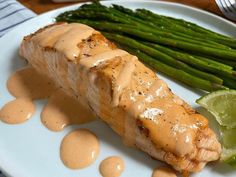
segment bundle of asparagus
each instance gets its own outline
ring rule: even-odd
[[[236,60],[236,39],[216,33],[192,23],[183,20],[156,14],[145,9],[136,9],[135,11],[118,5],[113,5],[110,7],[103,6],[97,1],[91,4],[86,4],[75,10],[65,12],[56,17],[57,21],[73,22],[84,23],[102,32],[106,37],[134,55],[138,56],[140,60],[157,70],[165,74],[190,86],[204,90],[209,91],[228,88],[236,89]]]

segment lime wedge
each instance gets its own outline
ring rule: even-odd
[[[236,149],[227,149],[223,148],[221,157],[221,161],[222,161],[226,163],[233,167],[236,167]]]
[[[221,126],[222,142],[223,148],[221,156],[221,160],[225,162],[234,167],[236,167],[236,139],[235,132],[236,134],[236,129],[230,129],[222,128]]]
[[[221,140],[223,148],[221,156],[221,160],[234,167],[236,167],[236,113],[236,90],[220,90],[218,91],[212,92],[196,100],[197,103],[208,110],[208,111],[214,115],[218,123],[220,124]]]
[[[221,128],[222,142],[224,147],[228,149],[236,149],[236,129],[225,129]]]
[[[196,100],[196,102],[200,105],[205,108],[214,115],[219,124],[226,127],[227,129],[236,127],[236,90],[221,90],[213,92],[212,92]]]

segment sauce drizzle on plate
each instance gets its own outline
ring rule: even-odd
[[[24,122],[31,118],[35,111],[35,107],[34,103],[30,100],[25,98],[18,98],[12,101],[11,101],[4,105],[0,111],[0,120],[6,123],[11,124],[19,124]]]
[[[72,132],[65,136],[61,144],[60,153],[60,155],[61,159],[66,167],[73,169],[79,169],[84,168],[92,164],[97,158],[99,154],[100,148],[99,140],[98,139],[95,134],[94,134],[90,131],[86,129],[81,129],[73,131]]]
[[[56,89],[55,85],[54,84],[50,79],[43,75],[39,73],[32,67],[27,67],[17,71],[10,76],[7,82],[7,86],[8,90],[13,96],[17,98],[21,97],[28,98],[33,100],[38,99],[48,98]]]
[[[81,124],[90,122],[94,120],[96,116],[92,115],[91,111],[86,108],[79,103],[79,101],[72,97],[68,95],[61,89],[59,89],[50,97],[48,102],[46,106],[44,108],[41,114],[41,120],[44,125],[50,130],[55,131],[62,131],[67,125],[76,124]]]
[[[110,156],[112,157],[109,157],[103,160],[100,164],[99,168],[100,174],[104,177],[119,177],[122,173],[124,171],[125,165],[123,161],[120,157],[114,156]]]

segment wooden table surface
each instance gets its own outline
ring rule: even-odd
[[[27,7],[33,11],[38,14],[52,10],[58,8],[74,4],[76,4],[75,2],[71,3],[54,3],[53,1],[49,0],[17,0]],[[164,1],[168,1],[180,3],[193,6],[216,14],[222,16],[223,16],[216,4],[215,1],[216,0],[166,0]]]

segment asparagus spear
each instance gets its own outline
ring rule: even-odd
[[[139,50],[143,52],[148,54],[153,57],[156,58],[164,63],[165,63],[174,67],[181,69],[186,72],[196,76],[213,82],[218,84],[222,84],[223,80],[213,75],[196,69],[191,67],[184,63],[180,61],[176,60],[170,56],[166,54],[156,50],[141,43],[127,37],[122,36],[120,35],[108,33],[103,33],[107,38],[117,42],[117,43],[125,45],[130,47],[134,47]]]
[[[128,24],[133,23],[137,25],[143,25],[147,27],[150,26],[155,28],[159,27],[155,25],[156,20],[156,16],[161,16],[156,14],[152,15],[153,13],[149,11],[145,10],[143,11],[149,12],[150,15],[144,14],[143,17],[147,17],[152,18],[151,23],[148,19],[144,20],[141,18],[136,18],[138,13],[140,17],[140,15],[139,11],[135,12],[131,10],[118,5],[112,5],[114,6],[109,8],[107,7],[97,3],[97,6],[92,6],[88,8],[81,8],[87,10],[87,12],[96,11],[100,12],[102,10],[110,14],[110,15],[114,15],[123,19],[125,18],[128,23]],[[194,39],[192,42],[200,40],[200,41],[204,41],[207,43],[215,43],[216,46],[220,44],[215,42],[220,42],[233,47],[236,47],[236,40],[213,32],[200,27],[192,23],[188,23],[188,27],[191,24],[196,28],[197,27],[198,27],[205,30],[209,34],[205,35],[202,35],[202,34],[185,30],[186,31],[180,30],[182,31],[178,32],[178,27],[182,27],[180,28],[183,29],[182,25],[175,25],[175,28],[171,30],[173,34],[176,34],[185,38],[185,40],[189,40]],[[161,19],[162,28],[164,24],[173,24],[173,21],[173,20],[185,22],[186,21],[170,18],[172,17],[167,17],[163,20]],[[209,40],[202,40],[202,38],[206,38],[209,39],[217,41],[213,42]],[[170,22],[172,23],[168,22],[169,19],[174,19]],[[195,36],[199,36],[201,38],[196,38]],[[190,34],[188,33],[192,34],[189,36],[185,34]],[[100,16],[98,12],[97,17]],[[166,16],[162,16],[160,17],[164,17]],[[155,16],[155,18],[152,17]],[[220,46],[223,47],[223,45]]]
[[[195,29],[192,31],[198,31],[201,33],[207,34],[211,34],[213,33],[215,35],[225,37],[225,36],[218,34],[206,29],[199,26],[193,23],[188,22],[181,19],[178,19],[161,15],[156,14],[148,10],[144,9],[137,9],[136,12],[136,14],[141,13],[145,15],[146,16],[155,17],[155,22],[157,18],[159,22],[160,21],[165,23],[166,22],[170,22],[174,24],[179,24],[179,26],[186,26],[184,27],[191,29]],[[87,9],[92,10],[97,9],[102,10],[106,10],[108,9],[106,6],[102,5],[98,2],[97,2],[90,4],[86,4],[82,6],[81,5],[81,9]],[[133,11],[131,9],[125,8],[122,6],[117,5],[113,4],[113,8],[130,15],[134,15]]]
[[[201,55],[201,57],[198,53],[198,55],[193,53],[193,52],[188,53],[183,51],[179,49],[173,48],[174,47],[170,48],[168,49],[170,49],[181,53],[190,55],[200,60],[204,61],[208,63],[208,65],[210,65],[221,68],[224,70],[234,70],[232,69],[236,66],[236,62],[235,61],[225,60],[213,57]]]
[[[99,29],[102,30],[107,29],[112,30],[112,29],[124,31],[131,33],[132,33],[132,29],[128,26],[123,25],[119,25],[118,29],[115,25],[114,25],[107,23],[102,23],[102,24],[98,22],[94,22],[82,20],[82,22]],[[225,71],[221,73],[224,74],[223,75],[227,77],[232,78],[232,79],[235,78],[234,74],[231,73],[233,72],[229,72]],[[199,74],[204,78],[207,77],[211,78],[212,77],[206,76],[200,72],[196,70],[192,71],[190,71]],[[221,69],[215,68],[213,68],[214,72],[219,72],[219,71],[221,72]],[[205,66],[211,69],[212,72],[212,68],[210,66],[206,65]],[[217,83],[218,83],[221,81],[218,79]],[[183,68],[185,67],[183,66],[182,66]],[[183,57],[182,59],[184,59]],[[214,77],[213,79],[215,79]]]
[[[165,29],[165,31],[170,31],[174,34],[182,36],[186,38],[190,38],[198,41],[198,40],[203,42],[204,41],[208,43],[215,44],[216,46],[219,45],[219,46],[229,48],[225,46],[218,44],[218,42],[222,43],[226,45],[236,47],[236,40],[229,39],[228,37],[224,36],[225,37],[219,36],[214,36],[216,35],[198,33],[198,32],[190,30],[191,29],[185,28],[175,23],[168,23],[168,21],[160,19],[161,20],[156,20],[156,18],[151,15],[144,14],[137,11],[135,12],[129,9],[122,6],[117,5],[113,5],[113,9],[114,8],[119,11],[125,13],[130,15],[128,16],[133,16],[137,18],[135,19],[142,19],[143,22],[148,25],[156,28],[160,28],[160,24],[162,29]]]
[[[210,40],[205,40],[206,36],[205,37],[201,36],[200,38],[195,36],[193,32],[192,35],[187,35],[183,32],[176,30],[177,29],[171,30],[166,29],[163,33],[163,29],[157,26],[150,22],[141,20],[141,19],[131,16],[127,14],[124,14],[120,12],[115,9],[110,8],[102,11],[99,9],[93,9],[89,10],[87,9],[85,10],[83,9],[75,13],[74,15],[81,18],[100,19],[105,19],[111,21],[118,22],[126,24],[131,24],[137,26],[138,29],[144,31],[150,32],[158,35],[167,34],[172,38],[201,45],[209,46],[209,47],[225,49],[229,49],[229,47],[215,42]],[[232,44],[232,42],[229,43]],[[223,42],[225,41],[220,41]]]
[[[125,24],[131,24],[137,26],[132,28],[137,28],[140,30],[163,36],[168,36],[174,39],[180,40],[188,42],[215,48],[224,49],[229,49],[229,47],[209,40],[204,40],[201,38],[197,38],[192,35],[193,36],[188,36],[181,32],[170,31],[168,30],[163,31],[162,27],[161,29],[160,29],[155,26],[153,26],[151,22],[144,21],[132,16],[130,16],[127,14],[123,14],[115,9],[107,9],[105,6],[102,10],[98,9],[89,9],[91,8],[81,9],[76,11],[72,11],[71,14],[64,15],[60,16],[61,17],[56,20],[64,20],[68,17],[71,19],[69,20],[73,19],[78,20],[78,18],[95,20],[94,19],[99,20],[97,19],[104,20],[114,22],[119,22]]]
[[[225,89],[227,87],[221,86],[223,85],[216,84],[206,80],[199,78],[181,70],[175,68],[167,65],[157,60],[156,60],[140,51],[135,49],[127,48],[125,49],[129,51],[129,52],[139,57],[139,59],[156,70],[161,72],[171,77],[194,88],[196,88],[208,91],[212,91],[221,89]]]
[[[118,22],[123,23],[118,25],[120,25],[129,24],[128,28],[139,28],[140,30],[154,33],[158,35],[169,37],[176,39],[190,42],[194,43],[199,44],[198,41],[193,40],[185,37],[185,38],[173,34],[168,31],[164,31],[156,29],[152,27],[152,28],[142,23],[144,22],[140,21],[135,21],[131,18],[130,18],[125,15],[124,14],[125,17],[120,16],[120,14],[116,14],[116,12],[115,15],[111,14],[113,13],[100,11],[97,9],[92,10],[94,11],[87,11],[81,10],[77,12],[71,14],[73,14],[74,15],[70,15],[70,20],[73,19],[78,20],[79,18],[82,19],[86,19],[95,20],[93,19],[99,20],[97,19],[104,20],[114,22]],[[112,23],[112,24],[115,28],[117,24]],[[213,45],[203,44],[204,45],[208,46],[212,46]],[[64,15],[63,20],[65,20],[66,16],[65,17]],[[97,26],[103,26],[103,24],[101,24]],[[218,45],[214,46],[217,48]],[[129,25],[132,24],[133,26]],[[56,19],[59,20],[59,19],[60,18]]]
[[[156,50],[141,43],[130,38],[116,34],[109,34],[105,33],[106,36],[107,34],[107,37],[118,42],[119,43],[124,45],[128,45],[130,47],[134,46],[138,49],[151,56],[159,59],[160,60],[161,60],[167,64],[171,65],[174,67],[179,67],[183,69],[185,71],[193,74],[199,77],[203,78],[208,79],[217,83],[223,83],[221,82],[222,80],[221,79],[213,77],[215,75],[209,74],[211,75],[205,75],[205,72],[202,72],[195,69],[187,65],[182,62],[178,61],[166,54]],[[211,72],[215,73],[228,78],[236,80],[236,71],[230,70],[225,70],[221,68],[217,67],[219,68],[214,67],[216,68],[210,68]],[[209,68],[206,64],[204,67],[204,63],[201,63],[201,67]],[[173,56],[177,57],[175,54],[171,56]],[[198,66],[200,66],[199,61],[198,62]],[[194,60],[195,62],[196,65],[196,60]],[[160,49],[161,47],[157,48]],[[181,57],[182,56],[178,57],[181,58]],[[187,61],[186,58],[185,61]],[[166,50],[165,51],[167,54]]]
[[[147,10],[143,9],[139,9],[134,12],[132,10],[125,8],[121,6],[115,5],[109,8],[100,4],[96,2],[97,3],[83,5],[80,9],[72,11],[63,14],[58,18],[61,18],[67,14],[68,15],[72,16],[80,13],[80,15],[83,14],[82,17],[87,15],[87,18],[100,18],[107,19],[112,21],[125,23],[129,24],[132,23],[144,27],[148,31],[152,30],[147,26],[152,27],[157,27],[155,24],[160,21],[161,27],[162,29],[166,25],[170,27],[172,23],[174,24],[174,28],[170,28],[173,34],[178,34],[179,36],[183,36],[182,40],[183,40],[195,43],[199,40],[204,42],[201,38],[205,38],[218,41],[217,42],[225,43],[228,45],[236,47],[236,40],[213,32],[205,29],[194,24],[178,19],[176,19],[155,14]],[[179,25],[179,21],[181,25],[187,24],[187,27],[192,26],[197,29],[199,28],[204,30],[207,35],[196,32],[193,33],[192,31]],[[207,43],[215,44],[215,47],[225,47],[225,46],[209,40],[205,40],[206,44]],[[200,38],[196,38],[195,36],[199,36]],[[192,34],[189,36],[185,34]],[[98,12],[95,15],[94,12]],[[148,18],[151,22],[147,20]],[[176,21],[178,23],[173,23]],[[157,18],[158,16],[158,20],[156,20]],[[153,28],[152,31],[153,33]]]
[[[144,9],[138,9],[135,11],[140,12],[148,16],[152,16],[153,17],[157,20],[161,19],[170,23],[175,23],[190,29],[194,31],[199,32],[205,34],[212,35],[221,39],[229,38],[227,39],[232,40],[232,38],[220,34],[207,29],[193,23],[185,21],[186,20],[178,19],[161,15],[156,14],[148,10]]]
[[[214,72],[218,72],[222,70],[230,70],[233,68],[223,65],[222,67],[221,63],[219,64],[218,65],[209,63],[203,60],[201,60],[189,54],[181,52],[176,51],[168,48],[164,46],[160,46],[160,45],[148,42],[144,42],[144,44],[145,44],[156,49],[173,57],[188,64],[200,69],[203,70]]]
[[[143,32],[137,29],[132,28],[132,26],[120,24],[118,25],[113,23],[103,22],[96,22],[89,20],[82,20],[78,19],[80,20],[72,20],[75,22],[81,22],[89,25],[95,28],[100,30],[113,31],[124,33],[138,37],[148,41],[160,44],[178,48],[183,50],[187,50],[201,54],[204,54],[210,56],[224,58],[230,60],[236,60],[236,50],[230,49],[232,50],[225,50],[227,49],[222,50],[209,47],[202,45],[198,45],[182,41],[175,39],[165,37],[165,35],[161,36],[158,36],[151,33]],[[171,37],[167,33],[166,36]]]
[[[223,80],[224,86],[228,87],[232,89],[236,89],[236,81],[235,80],[227,79],[229,78],[224,78],[224,82]]]
[[[211,65],[222,68],[222,69],[227,70],[232,70],[233,68],[234,67],[230,64],[225,63],[227,62],[220,62],[213,58],[208,58],[200,56],[195,55],[193,54],[189,54],[192,55],[196,58],[206,62],[210,65]]]
[[[233,67],[234,68],[236,68],[236,62],[234,61],[225,60],[216,58],[213,59],[219,62],[224,63]]]
[[[202,70],[202,69],[208,71],[212,72],[212,73],[216,74],[232,79],[236,80],[236,71],[230,70],[226,70],[220,67],[215,67],[207,64],[206,62],[199,60],[196,58],[190,55],[175,51],[172,50],[161,46],[156,44],[148,43],[144,43],[152,47],[169,55],[187,63],[196,67]]]

